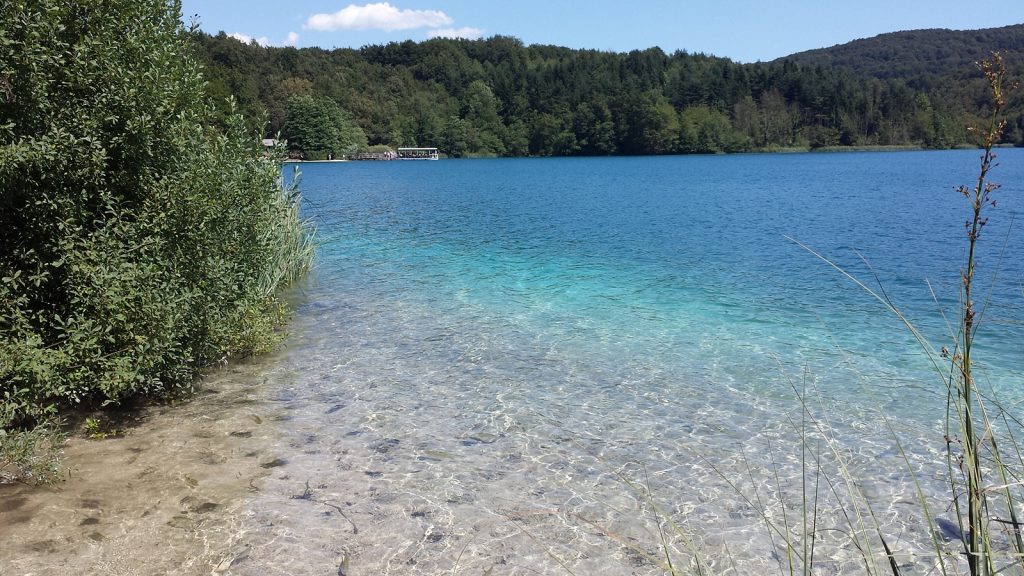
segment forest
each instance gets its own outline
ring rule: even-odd
[[[896,33],[765,63],[742,64],[720,57],[680,51],[668,54],[657,47],[623,53],[524,44],[514,37],[496,36],[481,40],[434,39],[422,42],[407,41],[349,49],[274,47],[246,44],[224,34],[194,33],[200,60],[206,61],[207,93],[229,113],[229,98],[254,122],[261,122],[266,137],[286,139],[291,155],[314,159],[388,147],[433,145],[450,157],[680,154],[887,146],[938,148],[976,145],[968,128],[988,113],[985,79],[972,63],[994,50],[1008,50],[1005,61],[1019,78],[1024,61],[1013,49],[1024,45],[1024,25],[985,31],[959,32],[932,30]],[[1024,100],[1017,92],[1008,104],[1009,121],[1000,142],[1024,146]]]

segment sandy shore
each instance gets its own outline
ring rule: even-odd
[[[155,574],[204,575],[227,572],[232,563],[244,558],[248,550],[240,541],[244,499],[285,457],[266,450],[275,435],[266,403],[257,402],[261,390],[237,387],[240,378],[228,379],[210,377],[195,400],[176,407],[152,407],[139,414],[139,421],[116,436],[100,440],[72,437],[64,449],[64,464],[69,467],[67,480],[48,486],[0,485],[0,574],[33,576],[76,574],[144,575]],[[259,368],[256,364],[225,368],[223,377]]]

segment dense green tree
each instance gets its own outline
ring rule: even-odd
[[[832,127],[821,125],[812,125],[801,128],[801,136],[803,141],[806,141],[811,150],[840,145],[840,131]]]
[[[528,129],[524,121],[519,120],[515,120],[506,130],[505,148],[508,154],[515,156],[528,156],[530,142]]]
[[[344,112],[336,102],[326,98],[307,95],[296,95],[288,98],[286,120],[281,134],[287,141],[289,150],[307,159],[324,159],[330,156],[335,157],[353,153],[367,146],[366,136],[359,127],[350,122]]]
[[[573,130],[576,135],[581,153],[587,155],[610,155],[616,153],[615,126],[611,112],[606,103],[602,102],[591,104],[583,101],[577,107],[573,117]]]
[[[200,370],[229,356],[261,351],[274,340],[273,326],[283,310],[274,293],[304,266],[305,238],[294,197],[279,186],[280,166],[263,155],[257,137],[228,106],[219,113],[205,99],[203,79],[176,3],[163,0],[28,0],[5,3],[0,21],[0,432],[0,471],[10,472],[7,449],[27,427],[44,421],[63,407],[88,401],[110,404],[138,394],[170,394],[188,390]],[[242,54],[237,64],[250,63]]]
[[[737,151],[739,143],[743,141],[741,136],[734,133],[728,117],[714,108],[704,105],[689,106],[681,115],[682,127],[679,144],[681,152],[690,153],[712,153],[732,151]]]
[[[733,105],[733,124],[736,131],[749,141],[753,141],[761,135],[758,105],[748,93]]]
[[[471,144],[470,127],[468,122],[456,116],[451,116],[445,124],[443,132],[441,135],[441,144],[448,154],[454,157],[461,157],[469,154],[471,150],[470,146]]]
[[[658,91],[652,90],[635,99],[627,100],[622,108],[624,130],[620,150],[628,154],[662,154],[675,152],[677,147],[680,127],[678,115],[665,96]]]
[[[532,127],[529,143],[530,154],[541,156],[554,156],[571,155],[578,151],[579,146],[574,133],[562,115],[544,113],[533,119],[530,123]]]
[[[486,83],[480,80],[474,80],[467,88],[463,103],[463,116],[469,124],[472,135],[470,147],[478,152],[498,154],[505,154],[505,128],[498,113],[498,103],[493,93]]]
[[[789,146],[794,144],[795,114],[793,110],[796,106],[787,104],[786,100],[777,87],[761,93],[759,104],[761,131],[759,144],[766,147],[773,146]]]

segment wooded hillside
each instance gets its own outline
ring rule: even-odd
[[[1003,51],[1007,65],[1019,71],[1024,63],[1024,23],[1000,28],[963,31],[934,29],[894,32],[831,47],[798,53],[784,58],[799,64],[847,69],[856,73],[883,79],[900,78],[915,83],[922,78],[961,78],[967,75],[974,75],[973,64],[986,57],[994,50]]]
[[[242,43],[224,34],[195,36],[207,68],[208,90],[220,102],[233,95],[245,112],[255,118],[266,114],[266,134],[286,137],[294,151],[311,158],[372,146],[435,146],[451,156],[482,155],[528,156],[700,153],[836,146],[912,145],[939,148],[971,143],[966,127],[988,108],[984,78],[970,63],[969,49],[937,52],[929,31],[882,37],[768,63],[740,64],[725,58],[682,52],[667,54],[658,48],[619,53],[525,44],[514,38],[498,36],[476,41],[446,39],[367,46],[360,49],[270,48]],[[1024,26],[975,32],[971,51],[1019,47]],[[1011,120],[1002,141],[1024,143],[1024,103],[1018,93],[1010,103]],[[328,126],[333,134],[311,137],[303,126]],[[897,67],[885,68],[887,50],[900,54]],[[931,59],[911,55],[899,46],[916,46]],[[1019,71],[1019,59],[1007,59]]]

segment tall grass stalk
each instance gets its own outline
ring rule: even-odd
[[[976,306],[978,241],[988,221],[987,211],[997,206],[992,194],[1001,186],[988,180],[990,171],[996,166],[994,148],[1002,136],[1006,123],[1003,114],[1006,94],[1011,88],[1001,54],[994,53],[978,65],[989,85],[992,98],[991,112],[984,127],[972,130],[979,134],[982,153],[976,182],[972,187],[961,186],[956,189],[970,204],[970,218],[964,223],[968,240],[966,258],[961,273],[960,301],[957,321],[951,329],[952,351],[944,345],[938,352],[923,334],[893,303],[883,289],[874,290],[828,259],[802,243],[794,242],[835,268],[886,306],[907,328],[921,346],[936,372],[942,377],[947,389],[946,435],[948,479],[967,571],[972,576],[989,576],[1016,568],[1015,573],[1024,573],[1024,542],[1016,508],[1020,501],[1021,473],[1024,468],[1024,458],[1012,432],[1014,426],[1021,427],[1021,422],[1008,414],[993,393],[987,393],[979,386],[973,348],[981,317]],[[943,573],[947,570],[942,555],[936,528],[925,499],[921,497],[920,504],[928,522]],[[991,417],[994,409],[1007,431],[998,432]],[[1002,526],[1011,533],[1005,544],[996,545]],[[887,427],[893,431],[888,418],[883,414]],[[914,476],[915,485],[920,494],[918,479]]]
[[[954,418],[947,418],[951,428],[955,425],[959,434],[959,441],[949,438],[947,454],[951,471],[958,471],[964,485],[963,496],[966,500],[966,519],[963,514],[961,498],[954,498],[970,575],[987,575],[996,573],[992,522],[999,502],[990,502],[999,493],[1003,512],[1009,515],[1009,523],[1016,536],[1011,542],[1017,554],[1024,553],[1016,517],[1015,500],[1009,479],[1010,473],[1001,457],[995,433],[986,408],[985,398],[976,381],[973,351],[978,324],[975,299],[977,251],[978,241],[987,222],[986,211],[997,204],[992,195],[1000,186],[988,180],[989,172],[995,165],[994,147],[1001,137],[1007,121],[1002,117],[1007,87],[1007,74],[1001,55],[995,53],[979,65],[989,85],[993,102],[987,125],[981,132],[982,153],[977,180],[973,187],[961,186],[957,189],[970,203],[971,217],[966,224],[968,243],[967,257],[961,276],[960,320],[953,351],[943,350],[943,356],[949,359],[949,406]],[[1001,480],[1003,487],[988,486],[986,463]],[[961,490],[956,474],[951,474],[950,483],[955,495]],[[1019,556],[1016,561],[1021,566]]]

